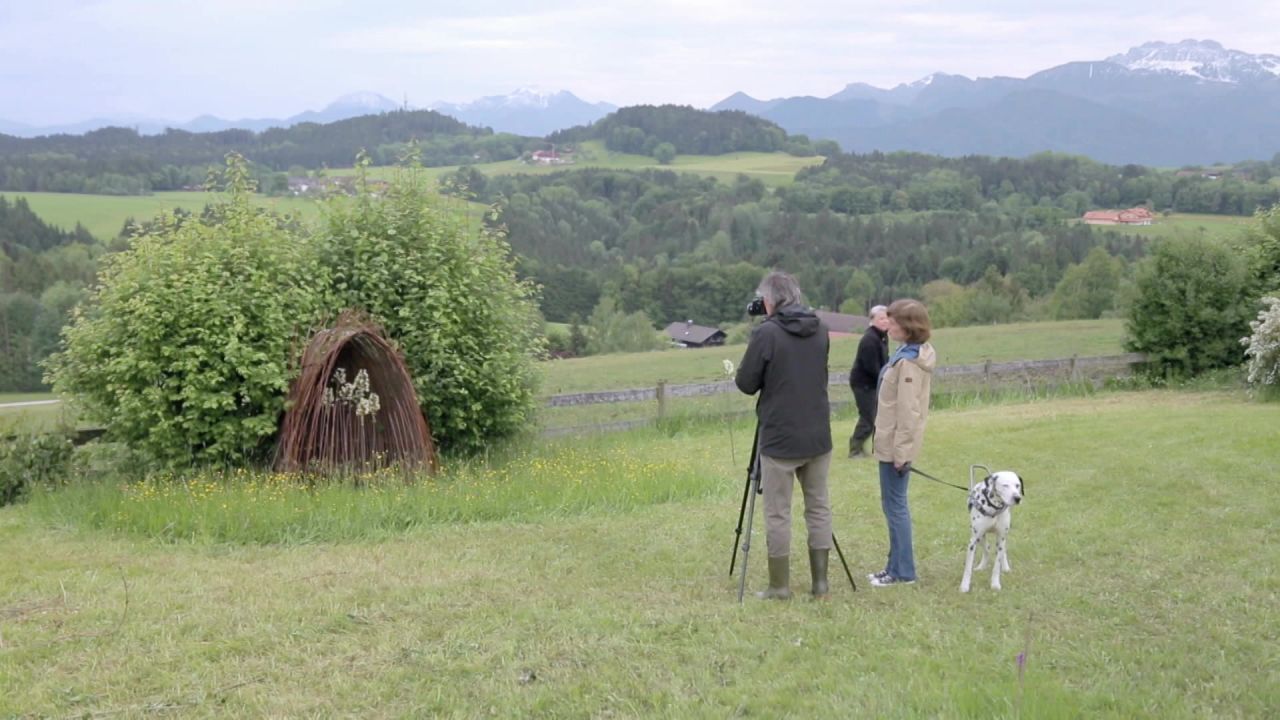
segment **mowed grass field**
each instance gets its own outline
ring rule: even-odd
[[[1278,527],[1280,520],[1280,404],[1250,404],[1236,394],[1148,392],[933,413],[919,465],[962,485],[970,462],[1018,470],[1026,480],[1026,501],[1015,512],[1003,591],[991,591],[987,572],[976,573],[971,594],[958,593],[968,522],[963,493],[916,478],[910,490],[920,582],[913,586],[872,590],[863,577],[882,566],[887,542],[872,462],[835,460],[830,474],[835,528],[860,589],[851,592],[833,556],[830,601],[812,603],[799,506],[792,538],[792,602],[736,602],[737,580],[726,574],[743,483],[743,447],[732,458],[728,432],[710,425],[670,435],[653,430],[583,440],[541,451],[556,464],[525,463],[517,482],[535,496],[563,481],[566,463],[612,467],[595,480],[601,502],[531,507],[512,493],[506,511],[478,521],[428,517],[391,535],[345,543],[315,537],[264,544],[206,540],[154,540],[145,533],[89,529],[94,507],[57,494],[0,510],[0,717],[472,717],[1263,718],[1280,706]],[[677,461],[693,490],[619,510],[638,473],[616,465],[619,456]],[[236,524],[270,514],[196,495],[179,506]],[[761,509],[757,506],[747,588],[766,585]],[[160,513],[170,501],[136,497]],[[356,507],[383,501],[351,492]]]

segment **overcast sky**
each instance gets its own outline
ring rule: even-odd
[[[619,104],[677,102],[705,108],[739,89],[759,98],[798,95],[830,96],[852,81],[887,87],[940,71],[971,76],[1024,76],[1071,60],[1098,60],[1150,40],[1212,39],[1245,52],[1280,54],[1280,3],[1275,0],[1061,0],[921,1],[797,0],[758,2],[751,0],[454,0],[449,3],[413,0],[0,0],[0,118],[32,124],[71,122],[97,116],[161,118],[181,122],[205,112],[226,118],[283,117],[323,106],[349,91],[373,91],[420,107],[437,100],[464,101],[532,86],[548,90],[568,89],[584,99]]]

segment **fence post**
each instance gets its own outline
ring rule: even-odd
[[[666,392],[667,380],[659,380],[656,387],[657,411],[657,418],[660,423],[666,417]]]
[[[1069,380],[1072,384],[1078,381],[1077,359],[1077,355],[1074,352],[1069,362]]]
[[[985,388],[988,392],[991,391],[991,372],[992,362],[988,357],[984,363],[983,375]]]

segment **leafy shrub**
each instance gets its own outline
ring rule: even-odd
[[[1262,300],[1265,307],[1258,315],[1257,319],[1250,322],[1251,335],[1240,340],[1246,347],[1245,354],[1248,359],[1247,368],[1247,379],[1250,384],[1258,387],[1267,388],[1269,393],[1273,393],[1280,388],[1280,297],[1267,297]]]
[[[65,478],[72,453],[72,444],[67,436],[61,433],[29,433],[0,439],[0,507],[15,502],[33,487],[58,484]]]
[[[1140,265],[1135,284],[1135,296],[1128,311],[1126,348],[1131,351],[1147,353],[1152,371],[1179,376],[1193,376],[1210,369],[1235,365],[1242,361],[1238,340],[1247,330],[1250,314],[1249,292],[1251,285],[1248,267],[1238,254],[1220,243],[1196,237],[1178,237],[1165,240],[1156,245],[1151,256]]]
[[[289,361],[319,315],[317,287],[324,278],[307,245],[285,221],[251,205],[252,186],[243,159],[229,155],[226,176],[228,195],[200,220],[164,217],[137,237],[129,250],[105,258],[97,289],[64,331],[65,350],[51,359],[49,376],[58,391],[76,396],[87,419],[103,424],[111,435],[163,463],[238,462],[261,454],[276,431],[290,377]]]
[[[642,310],[628,314],[619,308],[612,297],[604,296],[599,302],[588,320],[589,330],[588,350],[592,354],[598,354],[618,352],[637,352],[657,349],[664,344],[646,314]]]
[[[316,238],[320,258],[329,273],[328,303],[335,308],[358,308],[372,315],[402,348],[423,409],[442,451],[480,451],[492,438],[508,436],[526,427],[535,410],[534,393],[537,377],[533,358],[541,355],[543,342],[532,283],[517,280],[509,247],[501,230],[469,227],[465,214],[444,209],[418,168],[402,170],[380,197],[364,191],[355,198],[332,198]]]

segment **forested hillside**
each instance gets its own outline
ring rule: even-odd
[[[1046,153],[1023,159],[977,157],[949,158],[912,153],[834,154],[821,165],[800,171],[794,183],[771,191],[758,181],[741,177],[733,183],[666,171],[582,170],[545,175],[486,176],[477,168],[465,168],[446,180],[470,187],[483,202],[497,203],[526,272],[546,285],[543,307],[548,319],[565,322],[587,317],[602,294],[615,297],[624,312],[642,311],[658,325],[678,318],[727,323],[740,317],[740,303],[764,268],[782,267],[798,273],[812,304],[861,312],[871,303],[908,294],[931,294],[945,306],[939,318],[947,324],[1008,320],[1020,317],[1094,317],[1115,308],[1127,264],[1143,255],[1148,236],[1118,228],[1101,230],[1078,221],[1087,209],[1144,206],[1159,212],[1247,215],[1280,201],[1280,163],[1247,163],[1225,170],[1172,172],[1133,165],[1109,166],[1080,157]],[[1090,291],[1107,297],[1084,299],[1065,296],[1080,284],[1077,277],[1062,285],[1074,265],[1102,278]],[[1095,249],[1091,269],[1081,266]]]
[[[361,148],[367,151],[375,164],[394,164],[407,154],[412,141],[424,165],[450,165],[508,160],[544,145],[541,140],[494,133],[487,129],[470,127],[433,111],[406,111],[364,116],[327,124],[303,123],[284,129],[271,129],[259,133],[243,130],[197,133],[175,130],[148,136],[123,128],[106,128],[82,135],[59,135],[27,139],[0,135],[0,190],[132,194],[203,186],[210,166],[220,166],[227,152],[239,152],[264,173],[303,172],[325,167],[349,167]]]
[[[623,107],[591,125],[557,132],[547,137],[550,142],[563,143],[597,139],[603,140],[608,148],[614,151],[653,155],[663,143],[669,145],[674,153],[686,154],[717,155],[741,151],[786,152],[797,155],[813,155],[815,150],[804,136],[790,136],[775,123],[738,111],[707,112],[686,106],[669,105],[657,106],[644,106]]]
[[[70,310],[81,298],[94,277],[97,257],[103,250],[81,227],[69,232],[48,226],[32,213],[22,198],[12,202],[0,195],[0,297],[0,391],[31,390],[42,387],[39,362],[55,348],[60,330]]]

